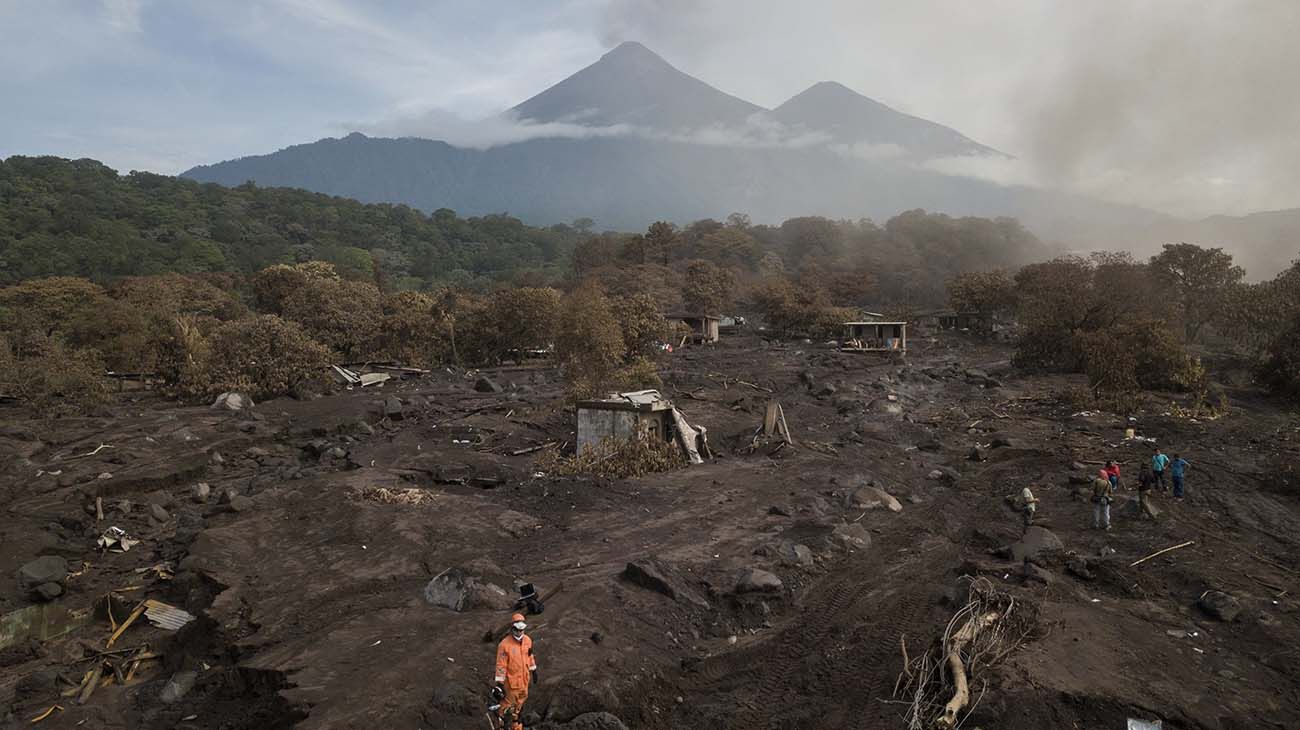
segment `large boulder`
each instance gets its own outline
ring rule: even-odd
[[[210,407],[215,410],[240,411],[250,408],[254,406],[254,402],[247,394],[231,391],[220,394],[214,401]]]
[[[803,567],[811,567],[814,563],[814,556],[812,550],[806,546],[801,544],[785,542],[778,546],[776,550],[778,559],[785,565]]]
[[[1229,594],[1216,590],[1211,590],[1202,595],[1198,602],[1200,608],[1215,619],[1226,622],[1233,622],[1240,613],[1242,608],[1239,601]]]
[[[563,680],[551,690],[550,699],[544,714],[546,720],[559,723],[569,722],[580,716],[595,713],[603,713],[620,708],[620,702],[610,683],[586,678],[571,677]]]
[[[858,489],[853,495],[853,505],[859,509],[887,509],[893,512],[901,512],[903,508],[900,502],[894,497],[878,487],[872,486],[868,486]]]
[[[63,593],[63,585],[68,573],[67,561],[63,557],[52,555],[47,555],[28,562],[21,566],[18,573],[18,581],[20,589],[35,599],[47,601],[57,597]]]
[[[429,604],[446,608],[459,612],[476,609],[508,610],[514,606],[514,599],[505,589],[467,573],[459,568],[450,568],[427,583],[423,592],[424,600]]]
[[[477,379],[474,387],[475,391],[483,393],[499,393],[503,392],[504,388],[494,380],[486,376],[483,376]]]
[[[776,593],[782,591],[783,583],[779,577],[768,571],[756,568],[747,568],[738,574],[732,591],[737,594],[754,593]]]
[[[575,718],[565,726],[566,730],[627,730],[627,726],[617,717],[607,712],[595,712],[581,715]]]
[[[1033,526],[1026,529],[1018,542],[1004,548],[1000,552],[1015,562],[1020,563],[1026,560],[1033,561],[1048,553],[1056,553],[1063,552],[1064,546],[1060,538],[1050,531],[1040,526]]]
[[[625,579],[634,584],[662,594],[676,600],[682,600],[708,608],[708,602],[692,589],[686,581],[669,565],[656,558],[650,557],[628,562],[622,575]]]

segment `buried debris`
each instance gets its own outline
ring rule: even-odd
[[[146,608],[144,614],[147,620],[154,626],[168,630],[175,631],[195,620],[196,617],[188,612],[174,606],[152,599],[147,599],[143,602]]]
[[[97,545],[102,550],[118,553],[125,553],[141,541],[131,537],[124,530],[116,526],[111,526],[98,538]]]
[[[896,683],[894,694],[908,705],[904,718],[907,730],[951,730],[960,725],[959,718],[970,703],[970,686],[980,673],[1016,649],[1028,639],[1036,624],[1036,610],[1034,606],[998,590],[989,579],[981,577],[971,581],[968,602],[953,615],[941,638],[918,656],[909,658],[903,643],[904,668]]]

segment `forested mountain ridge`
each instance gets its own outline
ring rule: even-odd
[[[457,288],[482,291],[503,285],[550,285],[601,267],[612,290],[674,289],[691,262],[707,261],[734,272],[742,282],[782,272],[834,287],[844,302],[906,301],[916,303],[942,302],[945,280],[956,272],[1008,267],[1048,258],[1054,253],[1013,219],[957,218],[913,209],[878,225],[869,219],[835,220],[817,216],[793,216],[779,225],[754,225],[740,212],[722,222],[705,217],[679,228],[661,221],[642,233],[594,232],[590,218],[538,229],[505,214],[463,218],[447,208],[428,214],[404,205],[370,204],[310,192],[245,184],[230,188],[148,173],[119,174],[94,160],[13,157],[0,162],[0,285],[43,276],[80,276],[102,283],[137,275],[223,271],[248,274],[274,264],[319,260],[332,263],[345,278],[375,280],[388,290]]]
[[[0,161],[0,284],[48,275],[75,275],[102,281],[124,276],[176,272],[227,271],[249,273],[275,263],[314,260],[331,261],[343,272],[355,276],[385,276],[396,288],[419,288],[434,282],[470,281],[476,278],[567,265],[568,255],[585,232],[566,226],[536,229],[504,214],[465,219],[446,209],[427,214],[404,205],[371,204],[299,190],[243,185],[231,188],[138,171],[122,175],[96,161],[16,156]]]

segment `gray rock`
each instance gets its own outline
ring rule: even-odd
[[[230,498],[229,505],[234,512],[243,513],[252,510],[255,504],[251,498],[243,495],[235,495]]]
[[[54,555],[47,555],[28,562],[21,566],[18,572],[18,582],[21,590],[43,600],[48,600],[62,594],[62,583],[66,578],[68,571],[67,561],[62,557]],[[59,589],[56,594],[50,587],[50,583]]]
[[[254,406],[254,402],[251,398],[244,394],[236,392],[226,392],[218,396],[210,407],[215,410],[241,411]]]
[[[401,400],[395,396],[385,399],[383,406],[383,415],[391,420],[401,420],[404,416],[404,408]]]
[[[476,380],[474,390],[483,393],[499,393],[503,392],[504,388],[494,380],[486,376],[482,376]]]
[[[1054,581],[1054,576],[1048,571],[1036,565],[1029,563],[1022,564],[1022,577],[1025,583],[1036,582],[1046,585],[1050,585]]]
[[[817,397],[827,397],[833,395],[837,392],[837,388],[833,384],[825,383],[814,390],[813,394]]]
[[[677,582],[670,576],[671,571],[658,560],[650,558],[628,562],[622,575],[626,579],[636,585],[657,592],[674,599],[678,597],[679,591],[673,583]]]
[[[832,542],[846,549],[864,549],[870,546],[871,540],[869,533],[860,523],[847,523],[838,525],[832,530],[831,537]]]
[[[858,509],[887,509],[892,512],[901,512],[903,508],[900,502],[894,497],[878,487],[868,486],[858,489],[853,496],[853,506]]]
[[[811,549],[804,545],[795,543],[784,543],[777,548],[777,556],[782,563],[788,565],[804,567],[811,567],[814,563],[814,555]]]
[[[347,457],[347,451],[341,447],[336,446],[329,449],[325,452],[325,456],[334,459],[342,459]]]
[[[164,523],[169,520],[170,516],[166,509],[158,504],[154,503],[150,505],[150,515],[159,522],[163,522]]]
[[[736,579],[733,590],[736,594],[755,593],[773,593],[781,591],[783,584],[779,577],[767,571],[756,568],[749,568],[740,572]]]
[[[990,448],[995,448],[1013,447],[1013,440],[1006,434],[997,433],[991,435]]]
[[[35,598],[42,601],[51,601],[64,594],[64,588],[60,583],[52,582],[47,583],[43,583],[35,587],[31,591],[31,595]]]
[[[197,503],[204,503],[208,501],[211,493],[210,485],[205,482],[199,482],[191,487],[191,499]]]
[[[166,683],[161,691],[159,699],[164,704],[173,704],[177,702],[192,690],[197,680],[197,671],[181,671],[175,673]]]
[[[426,585],[422,595],[427,603],[460,612],[481,608],[505,611],[514,606],[514,598],[504,589],[497,585],[470,574],[460,568],[451,568],[433,579]]]
[[[1221,591],[1212,590],[1205,593],[1198,601],[1198,606],[1209,615],[1220,621],[1231,622],[1237,618],[1242,609],[1240,602],[1235,597]]]
[[[565,726],[566,730],[627,730],[626,725],[614,715],[606,712],[585,713],[576,717]]]

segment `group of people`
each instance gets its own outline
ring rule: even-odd
[[[1166,492],[1165,474],[1169,472],[1173,498],[1180,501],[1185,497],[1185,473],[1191,465],[1176,452],[1172,459],[1157,447],[1149,463],[1143,463],[1139,472],[1138,481],[1139,505],[1144,516],[1151,514],[1147,508],[1151,491]],[[1110,530],[1109,508],[1115,494],[1120,488],[1121,468],[1117,461],[1109,461],[1099,472],[1093,483],[1092,501],[1094,505],[1093,514],[1093,527],[1097,529]]]

